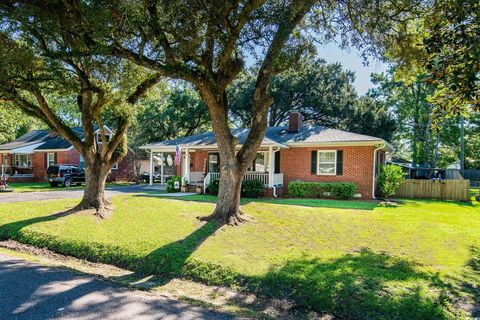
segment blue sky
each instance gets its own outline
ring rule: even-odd
[[[332,43],[318,48],[318,57],[325,59],[328,63],[340,62],[344,68],[354,71],[356,75],[355,84],[356,89],[361,95],[367,92],[368,89],[374,87],[370,80],[370,74],[375,73],[382,72],[387,70],[387,65],[378,60],[374,59],[369,59],[369,65],[365,66],[361,57],[356,49],[340,49],[337,45]]]

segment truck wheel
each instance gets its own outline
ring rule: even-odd
[[[64,186],[68,188],[69,187],[72,185],[72,180],[68,178],[66,180],[65,178],[64,185]]]

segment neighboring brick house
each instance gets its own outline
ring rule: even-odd
[[[278,194],[282,191],[286,191],[289,182],[295,180],[333,182],[337,181],[346,182],[354,182],[357,186],[357,196],[366,199],[374,198],[375,183],[380,163],[385,164],[385,153],[393,149],[384,139],[334,129],[330,129],[322,126],[302,123],[302,115],[296,111],[290,114],[288,126],[269,127],[263,140],[255,160],[246,174],[246,179],[260,179],[265,185],[269,194]],[[220,162],[217,145],[213,132],[210,132],[173,140],[151,143],[140,148],[150,151],[152,162],[149,168],[154,168],[156,172],[152,172],[152,176],[158,175],[167,165],[166,161],[158,161],[160,165],[155,165],[154,160],[166,155],[171,159],[174,155],[178,146],[182,153],[182,160],[181,165],[176,167],[176,174],[181,176],[190,183],[207,185],[211,178],[219,176]],[[239,148],[249,133],[249,129],[232,129],[232,133],[239,140]]]
[[[84,163],[80,154],[69,142],[56,132],[47,130],[33,130],[15,140],[0,146],[0,170],[3,170],[5,174],[9,175],[9,182],[19,182],[42,181],[45,179],[47,167],[54,164],[71,164],[83,167]],[[130,149],[126,157],[113,167],[108,178],[110,180],[129,180],[133,177],[134,169],[133,153]],[[81,127],[73,128],[73,131],[83,138],[83,132]],[[110,129],[105,127],[107,134],[111,135],[112,133]],[[96,139],[99,140],[98,134]]]

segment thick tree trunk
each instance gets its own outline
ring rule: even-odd
[[[96,210],[96,214],[103,218],[109,214],[110,210],[110,203],[105,196],[105,189],[106,179],[110,168],[104,165],[97,163],[87,164],[85,171],[85,188],[83,198],[77,208],[81,210],[92,209]]]
[[[221,169],[221,175],[217,205],[213,213],[209,218],[217,220],[224,224],[236,225],[246,220],[246,219],[240,210],[241,187],[243,179],[244,173],[239,171],[234,168],[230,169],[226,166]]]

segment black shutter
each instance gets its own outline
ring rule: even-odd
[[[57,164],[57,153],[54,153],[54,164]]]
[[[343,150],[337,150],[337,160],[336,167],[337,165],[336,171],[336,175],[343,175]]]
[[[44,163],[45,168],[48,168],[48,158],[47,153],[44,153],[44,161],[45,165]]]
[[[312,175],[316,175],[317,173],[317,154],[318,154],[316,150],[312,151],[311,152],[311,173]]]
[[[274,173],[280,173],[280,151],[278,151],[274,153]]]

